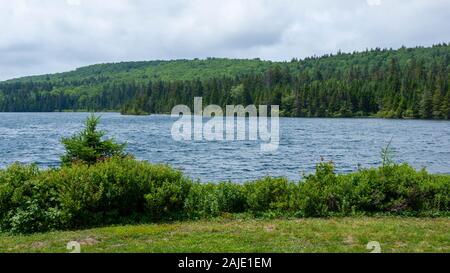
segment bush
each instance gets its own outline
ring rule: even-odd
[[[361,186],[367,185],[371,187],[367,191],[370,195],[366,197],[370,204],[362,201],[359,205],[363,208],[370,211],[405,212],[417,212],[429,210],[448,210],[450,180],[448,176],[442,177],[430,175],[425,171],[418,172],[408,165],[404,164],[384,167],[379,169],[375,174],[373,170],[368,170],[356,174],[363,177],[364,181]],[[369,180],[363,176],[375,177],[375,179]],[[363,194],[358,192],[359,196],[364,196]],[[447,196],[444,198],[440,197]]]
[[[218,186],[213,184],[204,184],[196,183],[192,188],[185,203],[185,210],[187,215],[190,219],[209,218],[218,216],[220,212],[219,203]]]
[[[232,213],[241,213],[246,211],[247,200],[245,190],[243,185],[230,182],[223,182],[218,184],[204,184],[196,183],[191,190],[185,204],[185,209],[188,217],[192,219],[215,217],[221,214]]]
[[[336,175],[334,172],[334,167],[332,163],[321,163],[317,166],[315,174],[307,176],[305,182],[300,185],[301,196],[300,205],[301,214],[307,217],[314,217],[327,216],[332,211],[337,211],[340,206],[339,197],[338,180]]]
[[[171,180],[165,180],[160,184],[155,184],[150,193],[145,195],[147,212],[150,218],[155,220],[168,219],[181,219],[185,216],[183,210],[186,199],[191,190],[192,184],[189,180],[180,177],[179,179]]]
[[[1,230],[8,231],[26,233],[73,228],[82,228],[94,226],[127,222],[131,223],[149,219],[160,219],[168,212],[178,213],[183,211],[184,199],[188,193],[191,183],[179,172],[169,167],[160,165],[152,165],[146,162],[140,162],[130,158],[120,158],[114,157],[93,165],[80,164],[62,167],[61,169],[40,171],[34,166],[26,166],[14,165],[0,173]],[[170,194],[172,189],[181,189],[181,195]]]
[[[305,216],[318,217],[329,216],[334,214],[349,215],[355,213],[388,213],[414,215],[418,215],[422,213],[441,212],[447,212],[449,208],[450,184],[450,176],[429,175],[425,170],[418,172],[407,164],[401,165],[390,164],[378,169],[364,169],[352,174],[338,175],[334,173],[332,164],[321,163],[318,167],[316,174],[308,176],[305,183],[300,185],[302,194],[301,209]]]
[[[157,165],[137,161],[131,158],[112,158],[92,166],[82,165],[76,165],[62,168],[54,178],[62,186],[61,201],[63,205],[73,217],[73,226],[98,225],[128,221],[137,221],[148,217],[154,219],[164,218],[162,214],[171,212],[175,209],[179,210],[183,205],[183,194],[186,195],[189,189],[189,181],[184,178],[181,173],[167,166]],[[176,188],[181,188],[179,198],[175,192]]]
[[[231,182],[224,182],[218,184],[216,188],[217,188],[217,193],[216,191],[217,196],[219,211],[222,213],[240,213],[245,212],[247,205],[247,195],[245,191],[244,185]]]
[[[285,216],[324,217],[339,215],[386,213],[401,215],[448,215],[450,199],[450,175],[432,175],[424,171],[417,171],[407,165],[387,164],[377,169],[363,169],[351,174],[335,174],[333,163],[322,163],[317,166],[316,173],[308,176],[298,183],[291,182],[284,178],[266,178],[243,184],[228,182],[213,184],[195,183],[184,177],[182,173],[167,166],[150,164],[138,161],[132,158],[113,157],[92,165],[84,164],[76,164],[52,170],[39,170],[35,165],[23,166],[16,164],[4,170],[0,170],[0,230],[18,233],[28,233],[116,224],[207,218],[214,217],[230,213],[250,213],[257,216]]]
[[[58,199],[59,195],[58,184],[51,181],[46,181],[39,170],[35,165],[27,166],[23,166],[15,164],[5,170],[0,172],[0,230],[10,230],[8,231],[29,233],[54,229],[63,228],[66,226],[67,217],[61,209]]]
[[[289,182],[286,178],[272,178],[268,177],[261,180],[245,184],[245,193],[247,201],[247,208],[252,212],[257,214],[265,212],[292,212],[298,210],[298,201],[299,193],[297,184]]]

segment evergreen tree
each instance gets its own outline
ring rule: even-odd
[[[70,165],[74,163],[95,164],[96,162],[104,160],[110,157],[117,156],[124,157],[125,155],[124,150],[127,144],[118,144],[112,139],[103,140],[105,133],[97,130],[97,128],[100,118],[93,115],[91,115],[86,121],[85,125],[86,127],[83,131],[69,138],[63,138],[62,142],[67,152],[61,158],[63,165]]]
[[[441,107],[441,114],[443,119],[450,119],[450,90],[448,91],[447,91],[445,96],[442,102]]]
[[[437,88],[434,93],[434,94],[432,98],[432,117],[435,119],[440,119],[442,115],[441,114],[441,109],[442,111],[441,104],[442,97],[441,95],[440,88]]]
[[[432,116],[432,105],[433,103],[432,94],[428,89],[424,91],[422,95],[421,104],[420,114],[421,118],[426,119],[430,119]]]

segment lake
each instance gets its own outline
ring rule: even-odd
[[[381,163],[380,151],[392,140],[395,161],[407,162],[418,168],[426,167],[431,173],[450,173],[450,122],[445,121],[363,119],[301,119],[281,118],[280,123],[281,135],[280,146],[277,152],[263,154],[260,150],[260,143],[253,141],[214,142],[198,141],[175,142],[171,136],[172,125],[177,120],[165,115],[141,116],[122,116],[116,113],[101,113],[102,118],[100,128],[107,132],[107,136],[114,137],[118,142],[128,142],[127,151],[135,155],[138,159],[147,160],[154,163],[170,164],[192,178],[204,181],[217,181],[230,180],[238,182],[256,179],[266,176],[285,176],[296,181],[305,173],[313,172],[317,163],[322,159],[335,161],[337,172],[345,173],[357,170],[358,166],[365,167],[376,167]],[[88,113],[0,113],[0,167],[3,168],[15,162],[35,163],[44,168],[59,166],[59,157],[64,151],[60,141],[63,136],[70,136],[81,129]]]

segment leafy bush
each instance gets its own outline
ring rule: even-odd
[[[450,199],[450,176],[429,175],[425,170],[418,172],[407,164],[401,165],[389,164],[378,169],[364,169],[352,174],[338,175],[334,173],[332,164],[321,163],[318,167],[316,174],[307,177],[305,183],[301,184],[302,200],[301,208],[305,216],[328,216],[334,214],[348,215],[356,212],[365,213],[390,213],[414,215],[429,212],[448,212]]]
[[[216,192],[219,209],[220,213],[240,213],[245,212],[247,205],[247,195],[245,190],[244,185],[231,182],[224,182],[220,183],[216,186],[217,190]]]
[[[424,171],[418,172],[408,165],[395,166],[382,167],[376,172],[373,170],[366,170],[354,175],[360,176],[363,182],[356,189],[363,189],[363,192],[356,191],[360,198],[364,197],[358,204],[360,208],[370,211],[405,212],[416,212],[428,210],[439,209],[448,210],[450,191],[449,192],[450,180],[448,176],[444,177],[434,176],[430,175]],[[444,199],[439,196],[446,196]]]
[[[214,217],[229,213],[250,213],[257,216],[282,216],[325,217],[335,215],[370,214],[381,213],[422,216],[448,215],[450,199],[450,175],[432,175],[424,171],[418,171],[407,165],[388,164],[377,169],[363,169],[351,174],[335,174],[333,163],[322,163],[317,166],[316,173],[308,176],[302,181],[295,183],[283,178],[267,178],[243,184],[237,184],[229,182],[214,184],[195,183],[185,177],[182,173],[167,166],[150,164],[146,162],[141,162],[129,157],[114,157],[92,164],[75,164],[52,170],[39,170],[35,165],[23,166],[15,164],[4,170],[0,170],[0,230],[18,233],[28,233],[116,224],[168,220],[198,219]]]
[[[54,179],[59,180],[58,184],[63,185],[61,196],[61,202],[73,217],[75,226],[92,225],[98,225],[117,222],[121,220],[128,221],[135,221],[146,217],[158,219],[163,218],[162,214],[180,210],[183,206],[184,197],[189,190],[190,182],[183,177],[181,173],[167,166],[157,165],[137,161],[131,158],[112,158],[92,166],[78,165],[62,168]]]
[[[27,233],[50,230],[56,228],[64,228],[66,225],[66,216],[59,206],[57,184],[52,181],[46,181],[38,169],[36,165],[26,166],[15,164],[5,170],[0,172],[0,229]]]
[[[218,186],[213,184],[204,184],[196,183],[192,188],[187,199],[185,203],[185,208],[188,218],[194,219],[214,217],[218,216],[220,212],[219,203]]]
[[[155,184],[150,193],[145,195],[147,212],[152,219],[160,220],[161,219],[178,219],[183,218],[184,213],[183,208],[187,197],[193,184],[188,180],[181,177],[181,174],[179,178],[170,180],[169,179],[163,180],[162,184]]]
[[[334,172],[334,167],[332,163],[320,163],[316,169],[316,174],[308,176],[303,184],[300,184],[301,197],[300,202],[300,209],[302,214],[307,217],[324,216],[328,215],[329,211],[335,211],[339,208],[338,191],[338,182],[337,177]]]
[[[81,228],[93,226],[127,222],[135,222],[147,219],[160,219],[168,212],[178,213],[183,211],[184,199],[189,191],[191,182],[180,173],[167,166],[157,165],[137,161],[131,158],[120,158],[114,157],[93,165],[79,164],[65,166],[60,169],[39,171],[37,167],[15,165],[5,170],[0,171],[0,205],[1,229],[7,231],[27,233],[70,228]],[[182,189],[179,195],[177,189]],[[178,194],[168,194],[174,192]]]
[[[268,177],[261,180],[245,184],[245,191],[247,202],[247,206],[250,211],[254,213],[259,213],[271,211],[274,212],[287,212],[296,210],[298,207],[298,197],[299,199],[298,185],[290,182],[285,178],[272,178]]]
[[[230,213],[241,213],[246,211],[247,202],[245,190],[243,185],[230,182],[223,182],[216,184],[209,183],[207,184],[203,184],[197,183],[193,186],[185,203],[185,209],[188,217],[194,219],[217,216],[221,214]]]

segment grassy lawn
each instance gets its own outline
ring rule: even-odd
[[[64,253],[69,252],[66,248],[67,243],[71,241],[78,241],[81,245],[82,252],[119,253],[125,252],[164,253],[195,252],[207,253],[212,252],[293,252],[297,253],[308,252],[371,252],[365,248],[369,241],[379,241],[383,252],[450,252],[450,218],[439,218],[435,219],[423,218],[402,218],[392,217],[370,218],[361,218],[302,219],[282,220],[253,220],[221,219],[206,221],[130,226],[123,226],[102,228],[72,232],[56,232],[26,236],[16,236],[0,234],[0,252],[49,252]]]

